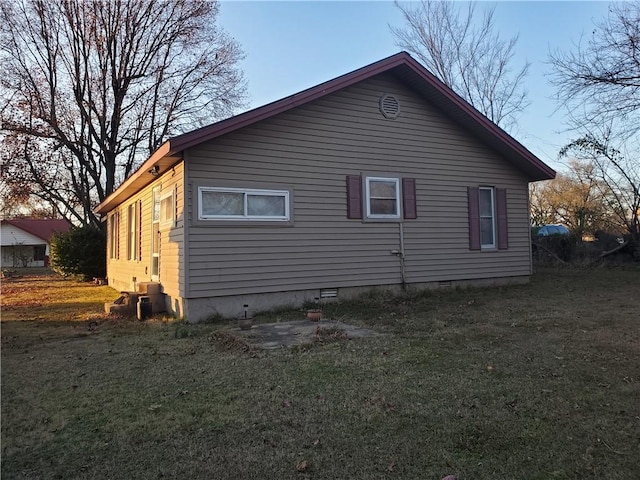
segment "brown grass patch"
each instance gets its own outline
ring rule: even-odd
[[[2,478],[196,478],[319,478],[440,478],[453,473],[461,480],[528,479],[630,479],[639,477],[640,381],[640,269],[570,270],[539,271],[527,286],[407,294],[399,297],[374,295],[359,301],[325,307],[325,316],[388,333],[355,340],[316,342],[314,348],[268,350],[251,357],[219,331],[231,324],[190,325],[157,321],[38,322],[2,321]],[[340,332],[320,332],[328,341]],[[303,311],[286,314],[301,318]]]
[[[90,282],[66,279],[58,275],[34,275],[28,275],[12,278],[3,279],[1,287],[2,293],[0,304],[2,311],[2,320],[37,320],[58,321],[81,320],[104,318],[104,303],[113,300],[118,297],[118,292],[109,286],[98,286]]]

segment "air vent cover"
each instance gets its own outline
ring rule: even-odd
[[[396,119],[400,112],[400,105],[398,99],[392,95],[386,94],[381,97],[379,102],[380,110],[384,117],[390,119]]]

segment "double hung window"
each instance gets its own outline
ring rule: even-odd
[[[480,226],[481,246],[483,248],[496,248],[495,239],[495,210],[494,189],[489,187],[480,187],[479,190]]]
[[[508,250],[507,190],[503,188],[484,186],[468,187],[469,245],[470,250]]]
[[[139,216],[140,211],[138,202],[135,202],[128,206],[127,213],[127,258],[130,260],[137,260],[139,255],[138,242]]]
[[[400,197],[399,178],[366,177],[366,210],[367,218],[378,219],[382,219],[387,218],[392,219],[396,219],[400,217]]]
[[[114,214],[109,217],[109,231],[110,235],[109,239],[110,245],[109,244],[110,255],[109,255],[111,259],[119,259],[119,239],[120,221],[120,217],[119,212],[116,211]]]
[[[174,194],[172,190],[167,194],[163,194],[160,199],[159,210],[159,220],[162,225],[165,226],[173,224],[174,220],[174,215],[175,205]]]
[[[366,222],[395,222],[403,220],[417,219],[416,188],[416,182],[414,178],[398,177],[381,177],[354,175],[348,175],[346,179],[347,209],[347,219],[360,219]]]

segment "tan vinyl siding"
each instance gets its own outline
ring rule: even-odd
[[[346,218],[346,175],[415,177],[418,219],[404,221],[407,282],[423,282],[528,275],[530,271],[527,179],[508,162],[468,135],[390,75],[382,75],[194,148],[188,152],[189,247],[186,267],[189,272],[189,294],[191,298],[319,288],[395,284],[400,283],[400,260],[389,252],[399,248],[399,227],[397,223],[370,223]],[[293,190],[293,226],[224,222],[197,222],[197,185],[218,186],[227,186]],[[508,189],[509,250],[490,252],[468,250],[467,186],[489,185]],[[402,110],[397,120],[386,119],[378,110],[378,100],[385,92],[397,96]]]
[[[120,290],[133,290],[137,283],[151,281],[151,255],[153,200],[152,189],[161,184],[161,193],[174,192],[174,209],[177,214],[172,225],[161,225],[160,282],[165,293],[175,297],[183,295],[184,287],[183,262],[180,257],[184,255],[184,213],[183,164],[179,163],[173,169],[133,196],[109,213],[108,217],[112,216],[116,211],[120,213],[120,252],[119,259],[107,258],[107,272],[110,284]],[[140,258],[133,260],[127,259],[127,240],[128,208],[132,203],[142,201],[142,214]],[[108,239],[112,237],[109,232]]]

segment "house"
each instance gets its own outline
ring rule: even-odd
[[[0,225],[1,260],[3,268],[28,267],[39,267],[48,266],[50,249],[49,241],[54,233],[69,231],[71,225],[67,220],[59,219],[39,219],[17,218],[1,220]]]
[[[245,304],[253,311],[289,304],[296,305],[319,298],[348,298],[373,287],[474,285],[526,282],[532,272],[528,199],[528,182],[553,178],[555,172],[433,76],[407,53],[402,52],[284,99],[168,140],[133,174],[95,209],[106,218],[108,230],[108,275],[110,285],[121,290],[135,290],[140,282],[159,282],[166,297],[167,310],[195,322],[214,315],[240,316]]]

